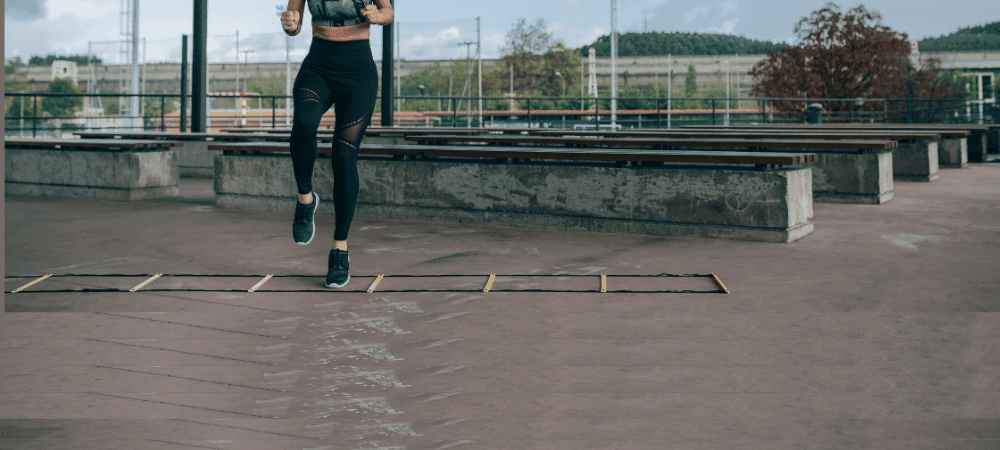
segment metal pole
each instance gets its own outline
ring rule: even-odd
[[[139,35],[139,0],[132,0],[133,4],[132,13],[133,13],[132,22],[132,85],[130,90],[133,95],[131,99],[130,113],[132,116],[132,128],[137,129],[139,120],[135,115],[139,113],[139,99],[138,95],[139,91],[139,61],[138,57],[139,45],[138,39]]]
[[[612,130],[616,130],[617,96],[617,76],[616,67],[617,48],[616,27],[616,6],[617,0],[611,0],[611,34],[610,39],[611,51],[611,122]]]
[[[482,66],[481,43],[481,36],[480,17],[477,15],[477,46],[478,68],[478,95],[479,99],[478,103],[479,109],[479,127],[483,127],[483,110],[482,87]]]
[[[239,60],[238,56],[240,51],[239,48],[239,30],[236,30],[236,45],[235,43],[236,51],[236,80],[235,87],[234,91],[240,91],[240,69]]]
[[[724,119],[724,125],[729,127],[730,121],[730,68],[729,61],[727,60],[725,61],[726,67],[726,111]]]
[[[291,36],[286,36],[286,87],[285,110],[285,124],[286,128],[290,128],[291,112],[291,94],[292,82],[290,72],[290,58]]]
[[[668,85],[667,120],[668,129],[671,129],[672,107],[672,55],[668,53]]]
[[[393,37],[395,26],[395,17],[390,24],[383,26],[383,48],[381,65],[382,73],[381,126],[389,127],[393,125],[392,92],[392,81],[393,41]],[[393,5],[393,0],[390,0],[390,5]]]
[[[193,0],[193,36],[192,97],[191,132],[204,132],[206,124],[207,86],[207,0]]]
[[[142,40],[143,45],[142,56],[142,65],[141,74],[142,78],[141,85],[141,93],[143,96],[141,99],[140,114],[143,119],[143,124],[145,128],[145,107],[146,99],[145,95],[146,79],[146,40],[145,36]]]
[[[188,92],[187,88],[188,56],[188,35],[182,35],[182,53],[181,76],[181,83],[180,90],[181,94],[180,103],[180,119],[179,132],[186,132],[187,128],[186,124],[187,116],[187,98]]]
[[[395,36],[396,40],[396,83],[397,87],[396,91],[397,99],[397,111],[401,111],[401,93],[401,52],[400,37],[397,28],[397,32]]]

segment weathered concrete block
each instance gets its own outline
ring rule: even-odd
[[[939,158],[938,141],[919,141],[907,142],[903,141],[898,143],[898,147],[893,150],[892,166],[894,179],[910,181],[933,181],[938,179]]]
[[[972,130],[970,135],[967,138],[967,142],[968,162],[981,162],[985,161],[988,147],[988,131],[982,131]]]
[[[95,198],[130,201],[179,195],[177,161],[178,155],[176,149],[165,148],[160,150],[118,151],[44,149],[7,149],[5,153],[5,193],[15,195],[37,195],[42,196]]]
[[[968,162],[968,149],[967,138],[942,138],[939,145],[939,167],[958,168],[966,167]]]
[[[179,168],[179,176],[187,178],[212,178],[214,174],[214,169],[213,154],[208,149],[209,141],[201,140],[180,140],[181,145],[177,147],[179,158],[178,162]]]
[[[619,168],[595,165],[499,164],[476,161],[395,161],[384,159],[362,159],[358,161],[360,184],[359,204],[355,215],[364,216],[501,224],[658,235],[692,235],[789,243],[812,232],[812,176],[810,168],[770,171],[680,167],[639,167]],[[235,208],[293,211],[296,190],[290,157],[283,155],[216,155],[216,204]],[[333,182],[328,160],[319,159],[314,171],[313,188],[321,198],[330,198]],[[333,202],[321,202],[319,213],[333,214]]]
[[[892,151],[886,151],[861,154],[849,153],[818,152],[818,161],[812,165],[813,178],[812,185],[814,200],[820,202],[878,204],[885,203],[893,198],[893,160]]]

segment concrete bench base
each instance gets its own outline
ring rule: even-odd
[[[106,199],[124,201],[133,201],[164,197],[175,197],[179,195],[177,163],[178,154],[175,148],[165,148],[160,150],[140,151],[63,150],[59,149],[5,149],[5,194]]]
[[[900,142],[897,148],[893,150],[892,165],[894,179],[908,181],[917,181],[930,182],[938,179],[939,161],[939,151],[938,142],[917,141],[915,142]]]
[[[179,152],[179,176],[186,178],[214,178],[214,168],[213,157],[215,152],[210,152],[207,147],[214,141],[183,140],[181,146],[177,147]],[[366,136],[363,142],[373,144],[399,145],[410,144],[398,136]],[[318,145],[329,147],[333,144],[329,142],[322,142]]]
[[[209,141],[200,140],[182,140],[182,145],[177,147],[179,155],[178,164],[179,177],[188,178],[212,178],[214,175],[214,170],[213,155],[208,150]]]
[[[818,161],[813,164],[813,187],[814,201],[821,202],[873,204],[881,204],[893,199],[893,161],[892,150],[874,153],[858,154],[818,152]]]
[[[968,162],[968,146],[966,138],[942,138],[939,147],[939,166],[949,168],[962,168],[967,166]]]
[[[9,182],[8,180],[5,184],[5,195],[23,195],[48,197],[88,198],[121,201],[137,201],[157,198],[176,197],[180,194],[178,186],[166,187],[123,189],[115,188],[87,187]]]
[[[358,160],[361,185],[356,216],[465,222],[658,235],[685,235],[774,242],[792,242],[812,232],[812,176],[810,167],[769,171],[681,167],[613,167],[593,165],[496,164],[476,161],[398,161],[371,158]],[[293,212],[296,192],[290,158],[286,155],[216,155],[215,202],[223,207]],[[314,190],[321,196],[320,214],[333,214],[332,177],[328,159],[319,159],[313,176]]]

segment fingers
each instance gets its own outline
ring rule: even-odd
[[[289,32],[295,31],[298,28],[300,20],[300,13],[297,11],[284,11],[281,16],[281,22],[283,29]]]

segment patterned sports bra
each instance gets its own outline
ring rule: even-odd
[[[312,16],[312,21],[318,25],[334,27],[340,27],[354,25],[362,23],[366,21],[361,12],[369,1],[367,0],[308,0],[309,10]]]

